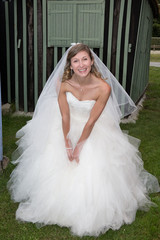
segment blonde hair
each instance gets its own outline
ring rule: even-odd
[[[87,52],[91,60],[94,60],[93,56],[88,46],[84,44],[77,44],[71,48],[68,54],[66,64],[64,70],[63,76],[62,78],[62,82],[66,81],[67,80],[71,79],[72,75],[71,68],[70,69],[71,63],[71,58],[72,58],[81,51],[83,51]],[[93,64],[91,68],[91,73],[95,75],[98,78],[102,78],[100,71],[99,73],[94,63]]]

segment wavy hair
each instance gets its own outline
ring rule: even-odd
[[[90,59],[94,61],[94,59],[90,50],[88,46],[84,44],[80,44],[82,43],[78,44],[77,44],[71,48],[68,54],[65,67],[64,70],[63,76],[62,78],[62,82],[66,81],[67,80],[71,79],[72,75],[72,72],[70,67],[71,65],[71,58],[72,58],[81,51],[83,51],[87,52],[90,58]],[[93,64],[91,68],[91,73],[97,77],[98,78],[102,78],[100,71],[99,73],[94,63],[93,61]]]

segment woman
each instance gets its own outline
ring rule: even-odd
[[[79,163],[79,155],[85,140],[88,138],[93,128],[96,121],[99,117],[103,110],[106,104],[110,94],[111,89],[109,85],[105,81],[100,78],[100,74],[97,72],[95,67],[93,64],[93,60],[89,51],[88,47],[83,47],[85,46],[79,44],[78,48],[83,49],[82,51],[76,48],[69,53],[67,61],[67,66],[65,71],[72,71],[75,73],[66,77],[64,73],[64,80],[61,86],[59,97],[59,104],[62,116],[62,124],[64,135],[65,143],[68,155],[69,160],[71,161],[75,159]],[[88,100],[94,100],[95,102],[89,117],[84,127],[81,135],[78,141],[74,147],[74,152],[72,147],[71,140],[67,137],[70,129],[70,114],[69,107],[66,96],[69,92],[74,96],[81,101]],[[92,73],[93,69],[91,72],[92,67],[96,72]],[[98,75],[99,77],[95,76]]]
[[[71,228],[72,233],[79,236],[90,235],[97,236],[101,233],[105,232],[110,228],[114,230],[119,229],[124,223],[129,224],[134,221],[137,209],[142,209],[146,210],[153,204],[148,197],[148,193],[154,191],[160,191],[157,179],[143,169],[143,163],[139,155],[137,147],[130,143],[130,139],[137,144],[135,139],[128,136],[122,132],[119,126],[120,117],[130,113],[135,109],[135,105],[114,77],[95,54],[85,44],[77,44],[70,48],[63,57],[48,81],[40,97],[32,120],[17,133],[17,137],[21,137],[18,143],[18,147],[17,151],[20,156],[15,156],[18,165],[12,173],[9,185],[13,200],[20,202],[16,215],[17,220],[33,222],[42,225],[55,224]]]

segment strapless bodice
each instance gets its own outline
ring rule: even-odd
[[[70,112],[71,116],[75,118],[78,118],[82,120],[84,119],[85,121],[87,117],[88,118],[93,107],[96,101],[94,100],[83,100],[81,101],[76,98],[71,92],[66,92],[67,99],[68,105],[69,103]]]

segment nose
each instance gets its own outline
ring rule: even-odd
[[[83,65],[83,61],[81,59],[79,63],[80,67],[84,66]]]

